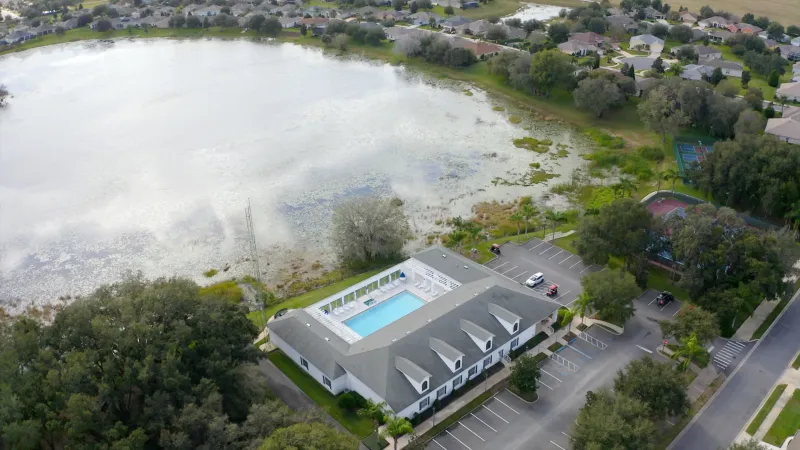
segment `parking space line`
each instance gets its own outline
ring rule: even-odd
[[[564,252],[563,248],[562,250],[561,250],[557,253],[553,255],[549,258],[548,259],[548,260],[552,259],[557,256]]]
[[[445,450],[447,450],[446,447],[443,446],[434,439],[432,439],[432,442],[436,443],[438,446]]]
[[[570,293],[572,291],[568,291],[566,292],[555,299],[556,300],[558,300],[563,297]]]
[[[483,438],[460,421],[458,423],[467,430],[469,431],[484,442],[485,442],[485,439]]]
[[[561,433],[572,441],[574,441],[574,440],[571,436],[566,433],[562,431]]]
[[[496,400],[505,406],[513,412],[519,415],[520,413],[518,412],[513,408],[501,400],[495,395],[494,399]]]
[[[543,385],[544,386],[552,391],[554,390],[554,389],[540,380],[537,380],[539,384]]]
[[[542,245],[546,243],[547,242],[543,241],[541,242],[535,246],[528,250],[531,251]]]
[[[552,246],[543,251],[538,254],[541,255],[542,255],[542,254],[547,252],[552,249],[556,247],[554,246]]]
[[[575,255],[570,254],[572,255],[570,255],[566,258],[560,262],[559,261],[559,265],[568,260],[572,257],[575,256]]]
[[[507,273],[512,271],[518,268],[518,266],[514,266],[514,267],[503,272],[500,274],[505,275]]]
[[[527,271],[524,271],[519,274],[513,277],[510,277],[515,280],[515,279],[528,273]]]
[[[587,354],[579,350],[570,344],[568,344],[567,347],[588,358],[591,360],[593,358]]]
[[[659,297],[656,297],[648,303],[648,306],[655,302],[658,298]]]
[[[662,307],[661,306],[660,311],[662,311],[670,304],[669,302],[667,303]]]
[[[484,408],[502,420],[507,424],[509,423],[508,421],[501,416],[490,409],[487,406],[483,405],[482,404],[483,408]]]
[[[475,415],[474,413],[470,412],[470,416],[471,415],[476,419],[482,423],[484,425],[496,433],[498,431],[491,426]]]
[[[550,443],[562,450],[566,450],[565,448],[557,444],[551,440],[550,439]]]
[[[465,447],[469,450],[473,450],[471,448],[455,436],[448,430],[445,430],[447,433],[448,434],[455,439]]]
[[[642,350],[646,351],[646,352],[651,354],[654,352],[644,347],[637,345],[636,346]]]
[[[679,309],[671,316],[675,317],[680,311],[680,309]]]
[[[508,264],[510,262],[508,261],[505,262],[499,265],[492,268],[493,270],[497,270],[498,269],[504,265]]]
[[[588,270],[593,266],[589,266],[587,267],[580,272],[580,274],[581,274],[587,270]]]
[[[557,380],[559,383],[564,382],[558,378],[557,377],[542,369],[539,370],[544,373]]]
[[[571,269],[577,265],[582,263],[582,260],[580,260],[574,264],[573,265],[568,268]]]

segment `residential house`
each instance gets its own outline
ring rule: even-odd
[[[714,43],[721,44],[734,35],[734,34],[727,30],[720,30],[716,29],[708,33],[709,40]]]
[[[134,12],[137,12],[137,9],[132,7],[125,6],[119,5],[109,5],[109,8],[115,9],[117,13],[118,13],[120,17],[131,17]]]
[[[408,13],[404,11],[398,11],[391,10],[387,11],[382,11],[376,14],[375,17],[380,20],[392,20],[396,22],[404,20],[408,17]]]
[[[244,4],[237,4],[230,8],[231,12],[231,16],[232,15],[237,17],[246,15],[250,10],[251,6]]]
[[[288,17],[285,16],[277,18],[283,29],[297,27],[300,25],[300,21],[304,18],[300,17]]]
[[[630,48],[642,51],[649,51],[652,53],[660,53],[664,47],[664,40],[649,34],[642,34],[644,35],[633,36],[630,40],[629,44]]]
[[[475,55],[481,59],[499,54],[504,49],[501,46],[494,44],[481,41],[475,41],[458,37],[454,37],[449,40],[452,46],[472,50]]]
[[[708,46],[699,45],[694,47],[696,52],[697,52],[700,63],[705,60],[716,59],[722,59],[722,52],[717,48],[712,47]]]
[[[641,71],[650,70],[656,58],[644,57],[628,57],[619,59],[624,64],[628,64],[629,66],[633,66],[635,71]],[[670,64],[666,61],[662,61],[665,69],[669,67]]]
[[[356,9],[355,11],[357,15],[363,18],[366,17],[371,16],[375,16],[383,11],[375,7],[369,6],[367,6]]]
[[[76,28],[77,28],[78,20],[77,18],[72,18],[65,21],[60,22],[56,24],[56,27],[60,27],[64,29],[65,30],[70,30]]]
[[[43,23],[37,27],[29,30],[37,36],[43,36],[54,33],[56,29],[56,27],[48,23]]]
[[[777,47],[777,48],[781,56],[786,59],[790,61],[800,61],[800,48],[792,45],[781,45]]]
[[[627,16],[621,15],[614,15],[606,17],[607,22],[609,23],[609,27],[617,26],[622,28],[626,28],[631,25],[636,23],[633,19]]]
[[[743,23],[738,23],[736,24],[729,24],[727,28],[733,33],[743,33],[748,34],[757,35],[764,30],[759,27],[751,24]]]
[[[792,81],[800,81],[800,62],[794,64],[792,69],[793,73],[793,77]]]
[[[325,32],[324,31],[329,21],[328,18],[313,17],[311,18],[302,18],[297,26],[304,25],[313,30],[321,31]]]
[[[635,80],[636,96],[640,97],[655,85],[656,85],[659,80],[656,78],[647,78],[637,77]]]
[[[793,101],[797,102],[800,101],[800,82],[791,82],[789,83],[782,83],[779,87],[776,92],[776,99],[778,95],[779,96],[784,98],[789,101]]]
[[[291,310],[268,323],[270,341],[326,390],[335,395],[350,390],[376,403],[383,403],[398,416],[410,418],[432,407],[434,402],[451,394],[469,380],[480,376],[489,368],[508,359],[509,352],[519,347],[541,331],[552,333],[550,324],[556,321],[560,304],[444,247],[434,247],[416,254],[400,264],[307,308]],[[404,302],[414,310],[377,328],[361,328],[349,318],[387,302]],[[363,303],[371,297],[371,305]]]
[[[706,19],[701,20],[697,23],[700,28],[727,28],[731,22],[727,19],[723,17],[719,16],[714,16]]]
[[[681,22],[682,22],[689,25],[694,24],[698,22],[700,16],[697,14],[686,11],[685,11],[681,13],[680,13],[679,17]]]
[[[418,12],[409,16],[409,20],[412,25],[428,25],[433,18],[435,22],[438,26],[442,22],[442,18],[436,14],[427,12]]]
[[[428,32],[428,30],[418,29],[417,28],[399,27],[389,27],[384,30],[386,36],[388,41],[393,42],[407,37],[416,36],[421,36]]]
[[[621,16],[625,15],[625,12],[621,9],[617,7],[610,7],[606,9],[607,14],[611,16]]]
[[[458,27],[472,22],[472,20],[461,16],[452,16],[443,20],[440,24],[444,32],[454,33]]]
[[[526,31],[520,28],[509,26],[505,24],[499,25],[505,30],[507,38],[506,39],[510,41],[515,40],[524,40],[527,35]]]
[[[651,7],[647,7],[643,9],[644,14],[647,19],[663,19],[667,16],[661,12]]]
[[[455,31],[459,34],[478,36],[484,36],[489,29],[493,24],[485,20],[477,20],[475,21],[469,22],[459,26],[455,27]]]
[[[800,37],[796,37],[792,39],[791,38],[790,44],[796,46],[800,46]]]
[[[153,14],[154,16],[163,17],[170,17],[175,15],[176,9],[176,8],[169,6],[163,6],[154,10]]]
[[[710,77],[713,72],[713,68],[700,64],[690,64],[683,67],[680,77],[684,79],[695,80],[706,80]]]
[[[6,45],[17,44],[27,41],[36,37],[36,34],[24,29],[20,30],[15,29],[1,41],[0,41]]]
[[[705,39],[707,35],[706,31],[703,30],[698,28],[692,28],[691,31],[692,31],[692,35],[691,42],[697,41]]]
[[[191,15],[197,10],[201,8],[202,8],[202,6],[197,4],[189,4],[184,7],[182,11],[183,15],[187,17]]]
[[[741,63],[731,61],[727,61],[720,59],[709,59],[702,62],[702,64],[713,69],[716,68],[721,68],[723,75],[741,78],[744,69]]]
[[[779,140],[793,144],[800,144],[800,108],[794,107],[788,107],[784,109],[783,117],[768,119],[764,133],[774,135]],[[800,96],[800,90],[795,94]],[[794,83],[799,85],[800,83]]]
[[[194,11],[193,15],[200,17],[212,17],[218,15],[221,11],[221,7],[217,5],[211,5],[211,6],[200,8]]]
[[[599,53],[600,50],[597,46],[577,41],[571,39],[566,42],[562,43],[558,45],[558,49],[564,53],[575,56],[585,56],[591,53]]]

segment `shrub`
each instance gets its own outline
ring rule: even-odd
[[[665,157],[663,150],[661,148],[652,146],[643,146],[639,147],[637,151],[640,156],[648,160],[653,161],[662,161]]]
[[[337,402],[337,404],[341,409],[349,411],[355,411],[357,408],[357,401],[355,397],[353,392],[346,392],[341,394]]]

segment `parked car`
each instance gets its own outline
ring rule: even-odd
[[[544,274],[540,272],[533,274],[531,277],[526,280],[525,284],[530,287],[534,287],[543,282],[544,282]]]
[[[663,291],[662,293],[658,295],[657,300],[657,305],[660,306],[665,306],[671,302],[674,301],[674,295],[667,291]]]

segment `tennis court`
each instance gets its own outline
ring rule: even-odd
[[[702,164],[705,160],[708,154],[712,152],[713,148],[713,141],[707,140],[700,140],[692,141],[685,139],[680,140],[676,139],[674,144],[676,156],[680,171],[685,174],[687,169],[693,164]]]

